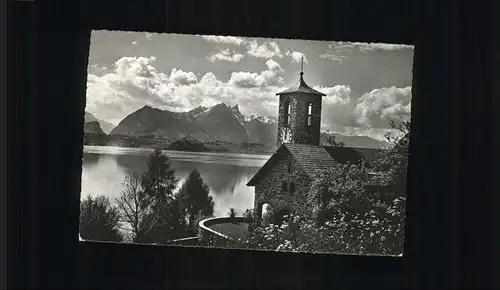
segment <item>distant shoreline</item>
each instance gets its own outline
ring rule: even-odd
[[[222,154],[226,153],[233,154],[257,155],[271,155],[275,152],[270,150],[268,151],[251,151],[247,150],[235,151],[230,150],[226,151],[215,150],[203,151],[199,151],[177,150],[165,149],[161,148],[162,151],[167,151],[183,153],[189,153],[198,154],[203,153]],[[93,154],[93,152],[85,152],[85,149],[90,149],[91,147],[104,148],[115,148],[126,149],[143,152],[147,151],[151,151],[156,148],[150,147],[133,147],[129,146],[109,145],[83,145],[83,149],[84,153]]]
[[[84,146],[97,146],[110,147],[133,148],[140,148],[151,149],[158,148],[165,150],[184,152],[203,152],[251,154],[272,154],[275,149],[260,143],[223,140],[203,141],[195,139],[191,140],[180,138],[166,138],[154,136],[147,136],[141,137],[122,135],[111,135],[91,133],[84,133]],[[183,149],[172,148],[172,145],[179,145]],[[180,142],[180,144],[175,143]]]

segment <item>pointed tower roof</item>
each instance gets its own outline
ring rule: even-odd
[[[317,95],[326,96],[325,94],[313,89],[306,84],[303,78],[303,57],[302,55],[301,64],[300,80],[293,86],[286,90],[276,94],[277,95],[282,95],[286,94],[299,93],[312,94]]]

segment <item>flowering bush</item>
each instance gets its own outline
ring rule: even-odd
[[[211,240],[204,245],[226,248],[260,249],[264,250],[302,252],[329,253],[338,252],[356,254],[373,254],[396,255],[401,254],[403,244],[404,216],[404,198],[394,199],[392,204],[381,214],[373,210],[363,215],[355,215],[352,219],[348,219],[344,214],[335,219],[327,221],[322,225],[318,225],[315,221],[306,219],[296,215],[291,215],[279,226],[272,224],[255,228],[246,239],[238,240]]]

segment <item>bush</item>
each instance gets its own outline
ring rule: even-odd
[[[109,199],[104,196],[97,196],[93,198],[89,196],[80,203],[80,218],[79,225],[81,238],[88,240],[120,242],[124,239],[119,228],[119,213],[117,209],[111,205]]]

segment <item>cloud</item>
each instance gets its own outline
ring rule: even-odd
[[[194,84],[198,82],[196,75],[192,72],[186,72],[173,68],[169,77],[169,81],[177,85],[189,85]]]
[[[155,57],[121,57],[114,65],[113,69],[99,76],[89,72],[87,84],[87,110],[98,118],[116,124],[127,115],[145,105],[167,110],[181,112],[200,106],[212,106],[221,102],[231,106],[238,105],[243,114],[259,113],[265,116],[277,117],[278,99],[276,92],[286,89],[283,85],[283,68],[274,60],[266,60],[266,69],[258,73],[252,72],[234,72],[227,82],[219,80],[211,71],[198,78],[193,72],[173,69],[168,73],[159,72],[154,65]],[[323,99],[322,128],[338,131],[360,134],[364,132],[370,136],[381,136],[389,126],[389,119],[409,117],[411,109],[411,87],[401,88],[392,87],[375,89],[360,95],[354,94],[346,84],[332,87],[313,87],[327,95]],[[346,129],[350,127],[360,130]]]
[[[225,36],[205,35],[200,37],[206,41],[220,45],[229,45],[244,46],[248,55],[258,58],[269,59],[274,57],[283,58],[284,56],[279,46],[276,41],[264,41],[263,43],[259,43],[256,39],[251,40],[238,37],[230,36]],[[231,54],[228,48],[227,48],[217,53],[212,53],[207,57],[210,61],[221,60],[227,60],[235,62],[239,61],[243,58],[242,54],[238,53],[233,50],[231,59]]]
[[[252,56],[259,58],[263,58],[268,59],[275,57],[283,58],[283,54],[280,49],[278,45],[275,41],[271,41],[265,42],[261,44],[258,43],[256,39],[252,41],[248,41],[246,44],[247,49],[247,53]]]
[[[210,54],[207,58],[210,62],[214,62],[218,60],[238,63],[239,62],[244,58],[244,55],[237,53],[233,50],[232,52],[228,49],[226,49],[219,52],[214,54],[215,53]]]
[[[101,75],[105,74],[108,70],[109,69],[105,66],[97,65],[98,64],[93,64],[88,66],[88,74]]]
[[[365,53],[373,51],[399,51],[405,49],[413,49],[412,45],[397,44],[377,43],[372,43],[350,42],[336,42],[329,45],[330,51],[339,52],[344,51],[348,51],[353,49],[357,49]]]
[[[320,55],[320,58],[326,59],[339,62],[340,63],[342,63],[345,57],[346,56],[336,55],[332,53],[325,53]]]
[[[201,36],[203,39],[209,42],[211,42],[219,44],[230,44],[239,46],[243,44],[246,41],[242,38],[231,36],[216,36],[212,35],[210,36]]]
[[[359,99],[354,111],[358,123],[366,127],[373,128],[371,127],[380,128],[387,127],[389,120],[409,120],[411,113],[411,87],[398,88],[394,87],[375,89],[370,92],[363,94]]]
[[[113,70],[101,76],[89,73],[87,84],[87,105],[86,110],[103,120],[116,124],[127,115],[145,105],[178,112],[187,111],[199,106],[211,106],[222,102],[232,106],[238,104],[243,114],[258,113],[267,116],[276,116],[277,108],[277,99],[275,94],[278,89],[272,85],[282,83],[281,75],[283,71],[279,64],[271,60],[266,61],[267,69],[258,74],[257,81],[263,85],[258,87],[253,86],[245,87],[235,85],[235,78],[232,83],[220,81],[213,73],[209,72],[199,78],[192,72],[186,72],[175,68],[168,74],[159,72],[153,65],[156,59],[152,57],[123,57],[115,62]]]
[[[322,125],[323,129],[333,129],[337,126],[356,126],[355,118],[353,114],[353,109],[356,104],[356,100],[351,91],[350,87],[346,85],[339,85],[332,87],[326,87],[316,86],[313,88],[327,95],[323,98],[322,111]]]
[[[241,88],[252,88],[270,86],[283,85],[283,75],[284,71],[278,63],[270,59],[266,61],[267,69],[259,73],[243,72],[235,72],[231,73],[230,79],[228,82],[230,85]]]
[[[100,76],[89,73],[87,83],[87,106],[86,110],[92,113],[97,117],[116,124],[127,114],[145,105],[169,108],[173,110],[178,110],[188,105],[184,100],[173,95],[167,94],[176,81],[183,82],[182,71],[173,71],[170,77],[165,74],[159,72],[151,65],[155,61],[155,57],[123,57],[114,63],[114,71]]]
[[[297,51],[293,51],[293,52],[288,51],[287,50],[286,55],[291,57],[292,59],[292,63],[300,63],[302,59],[303,56],[304,58],[304,63],[308,63],[307,57],[301,52]]]
[[[379,129],[391,129],[389,120],[408,120],[411,116],[411,87],[400,88],[392,87],[375,89],[360,96],[360,97],[353,94],[350,87],[345,85],[338,85],[334,87],[324,87],[316,86],[315,89],[326,94],[323,100],[322,115],[323,124],[321,128],[339,131],[337,127],[357,127],[364,128],[364,130],[371,129],[375,131]]]

